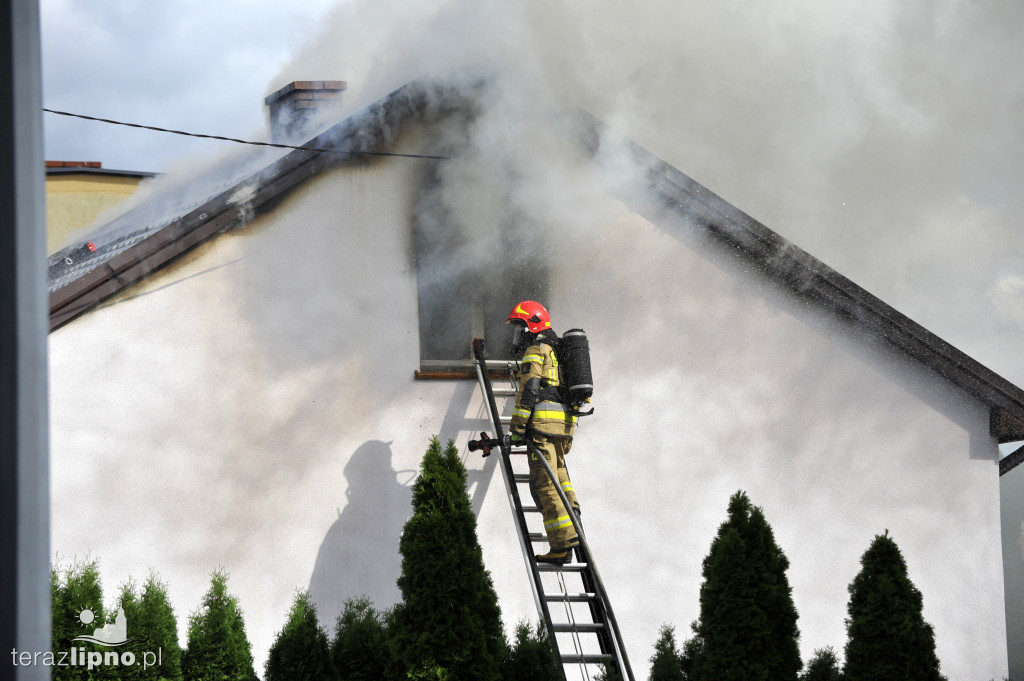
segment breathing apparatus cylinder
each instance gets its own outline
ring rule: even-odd
[[[589,344],[587,337],[583,329],[570,329],[563,334],[558,347],[559,362],[562,370],[561,383],[567,403],[578,408],[593,396],[593,382]]]

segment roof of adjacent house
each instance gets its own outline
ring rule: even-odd
[[[416,82],[400,88],[364,110],[335,125],[308,142],[304,149],[263,151],[248,158],[230,172],[205,184],[201,193],[177,196],[176,210],[148,211],[146,204],[119,217],[90,236],[91,251],[83,242],[50,257],[50,330],[60,327],[211,237],[252,218],[302,182],[329,166],[360,162],[364,154],[388,149],[398,132],[413,122],[428,123],[473,106],[473,93],[434,83]],[[653,221],[683,218],[698,225],[708,237],[741,255],[769,277],[798,294],[849,320],[953,382],[991,408],[991,434],[1001,442],[1024,440],[1024,391],[979,363],[639,145],[626,141],[624,146],[644,170],[652,201],[637,210]],[[600,137],[601,122],[580,113],[583,143],[595,151]],[[1024,460],[1024,449],[1014,454],[1014,461]],[[241,201],[251,210],[236,210]],[[335,153],[312,150],[332,149]]]
[[[45,161],[46,176],[56,176],[68,174],[100,176],[108,176],[131,177],[142,179],[154,176],[158,174],[153,172],[123,170],[104,168],[101,162],[67,161]]]

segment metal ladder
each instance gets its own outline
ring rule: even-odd
[[[580,545],[575,550],[575,561],[562,565],[537,563],[535,543],[546,553],[547,542],[539,508],[533,504],[529,491],[528,447],[509,447],[502,443],[500,450],[502,476],[514,518],[520,545],[530,578],[534,599],[540,616],[544,619],[562,665],[563,677],[567,670],[575,670],[581,679],[593,679],[600,666],[614,670],[623,681],[634,681],[623,642],[605,589],[579,519],[568,503],[550,466],[541,458],[560,495],[580,538]],[[516,387],[496,388],[492,386],[490,373],[496,368],[513,369],[517,363],[486,361],[484,339],[473,339],[474,365],[496,439],[504,443],[504,427],[512,420],[498,409],[496,398],[515,398]],[[520,488],[524,489],[529,505],[523,505]],[[529,519],[541,531],[531,531]],[[517,471],[512,459],[516,460],[523,472]]]

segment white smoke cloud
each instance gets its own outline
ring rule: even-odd
[[[1018,273],[1024,245],[1009,238],[1022,205],[1014,185],[1024,174],[1019,126],[1022,76],[1004,66],[1019,62],[1020,9],[946,1],[920,9],[878,1],[843,7],[796,0],[763,8],[730,3],[498,2],[387,0],[339,4],[310,43],[266,85],[269,93],[292,80],[341,79],[349,82],[342,111],[352,113],[417,77],[486,83],[479,113],[459,139],[446,130],[441,142],[460,153],[440,167],[439,204],[472,240],[465,265],[483,265],[501,254],[492,240],[495,225],[511,212],[551,238],[549,257],[589,264],[589,278],[558,282],[562,329],[601,315],[609,301],[623,310],[620,326],[592,331],[606,376],[628,349],[639,367],[631,384],[606,382],[604,389],[646,401],[651,395],[685,413],[627,414],[647,443],[687,422],[696,426],[684,452],[648,451],[653,471],[687,467],[686,484],[660,477],[650,499],[692,499],[704,483],[722,503],[693,508],[684,533],[666,518],[657,531],[682,536],[698,558],[721,517],[727,495],[754,479],[753,497],[775,520],[788,505],[794,469],[807,492],[832,466],[821,450],[840,457],[864,445],[856,427],[836,435],[830,423],[854,423],[860,414],[842,412],[849,393],[868,392],[853,369],[848,392],[818,359],[784,352],[793,376],[768,363],[765,347],[731,355],[715,352],[727,337],[758,338],[763,326],[786,327],[760,290],[734,283],[736,297],[703,297],[702,282],[727,280],[713,266],[686,261],[660,243],[679,244],[640,221],[614,199],[635,170],[608,144],[597,168],[581,156],[559,115],[580,105],[610,125],[609,136],[628,135],[744,210],[1011,379],[1024,380],[1024,359],[1019,359],[1019,274],[1006,274],[992,283],[992,272]],[[269,231],[234,270],[226,267],[215,276],[238,278],[238,297],[229,303],[254,330],[240,350],[263,359],[231,363],[232,373],[253,378],[219,388],[217,373],[202,379],[215,387],[207,396],[169,385],[177,400],[148,408],[169,422],[196,411],[188,432],[167,446],[201,452],[211,433],[225,436],[193,476],[227,485],[234,505],[208,522],[222,531],[226,555],[245,554],[232,531],[255,518],[264,500],[255,492],[263,475],[281,486],[277,498],[309,487],[280,469],[280,450],[297,451],[310,479],[338,452],[322,450],[320,426],[340,408],[304,400],[345,381],[366,389],[380,404],[391,404],[397,395],[372,393],[373,385],[407,381],[408,366],[395,364],[386,380],[371,373],[351,320],[366,320],[370,329],[359,331],[390,350],[404,342],[372,315],[375,298],[357,285],[375,266],[367,260],[336,268],[332,253],[365,252],[376,239],[358,224],[343,230],[324,224],[313,241]],[[892,486],[870,463],[900,456],[932,422],[908,424],[895,407],[906,397],[895,388],[886,409],[867,427],[882,443],[863,466],[878,498],[867,499],[851,488],[840,501],[851,518],[867,502],[900,508],[929,503],[938,485],[955,495],[952,481],[931,479],[891,500]],[[840,645],[844,577],[823,585],[803,583],[795,588],[815,622],[833,620],[827,632],[805,632],[804,642]],[[415,202],[383,192],[372,167],[359,171],[352,203],[400,212]],[[813,565],[812,527],[779,525],[780,541],[796,565]],[[595,463],[578,471],[593,493],[620,483],[616,469]],[[804,447],[793,470],[765,464],[765,448]],[[610,425],[596,425],[581,438],[579,452],[595,446],[589,435],[603,434],[625,452],[632,441]],[[868,539],[840,522],[829,531],[848,538],[850,574]],[[804,406],[802,428],[789,428],[778,393]],[[264,418],[260,405],[292,404],[291,418]],[[174,381],[170,355],[164,365],[154,364],[152,380]],[[675,370],[656,370],[665,347],[674,353]],[[835,499],[824,499],[808,523],[835,510]],[[212,355],[196,362],[206,371],[225,372]],[[208,545],[195,548],[198,564],[216,558]],[[257,404],[228,408],[235,390]],[[634,515],[620,508],[619,528],[627,534]],[[708,452],[746,464],[727,469]],[[345,414],[353,425],[372,420],[367,413]],[[820,449],[795,440],[792,430],[806,434]],[[963,608],[942,603],[944,618]],[[217,406],[205,416],[196,399]],[[777,432],[763,432],[761,420],[776,424]],[[408,300],[410,291],[395,290],[394,300]],[[743,298],[755,311],[731,306]],[[303,326],[311,310],[318,326]],[[664,337],[683,327],[684,337]]]
[[[515,3],[450,1],[426,6],[408,2],[348,2],[334,11],[319,36],[273,79],[269,88],[314,75],[347,79],[352,110],[417,77],[501,74],[472,138],[478,163],[517,168],[527,187],[550,187],[550,166],[543,162],[562,140],[551,140],[547,114],[563,107],[583,107],[658,154],[733,203],[948,340],[1018,383],[1024,380],[1024,361],[1012,349],[1015,339],[999,335],[979,303],[987,293],[986,272],[1003,270],[1024,257],[1024,244],[1012,238],[1012,224],[1024,205],[1014,186],[1024,175],[1024,142],[1018,128],[1024,76],[1004,67],[1022,56],[1012,27],[1024,25],[1024,9],[949,0],[924,8],[879,1],[838,6],[796,0],[763,8],[724,3],[646,3],[642,9],[615,3]]]
[[[1024,332],[1024,275],[1018,274],[1007,274],[1000,277],[993,283],[988,292],[989,299],[993,307],[996,319]]]

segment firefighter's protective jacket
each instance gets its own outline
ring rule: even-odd
[[[559,437],[572,437],[577,417],[571,413],[571,408],[559,402],[558,389],[560,382],[558,359],[552,346],[544,336],[539,336],[525,352],[521,360],[518,392],[510,427],[513,432],[522,433],[527,431]]]

